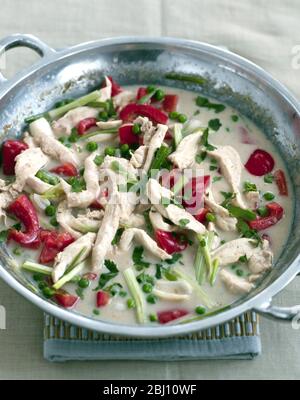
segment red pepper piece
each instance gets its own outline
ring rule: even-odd
[[[204,208],[203,208],[199,210],[195,216],[194,214],[194,218],[199,222],[204,223],[206,220],[206,216],[209,211],[208,209]]]
[[[172,309],[174,310],[162,311],[157,313],[159,323],[164,324],[165,324],[172,321],[184,316],[188,314],[189,313],[187,310],[183,309]]]
[[[138,144],[139,142],[139,135],[134,134],[132,128],[133,128],[133,124],[128,124],[124,125],[119,128],[119,139],[121,144],[129,144],[127,145]]]
[[[176,236],[174,233],[161,230],[156,230],[155,235],[155,239],[159,246],[169,254],[171,254],[181,252],[185,250],[188,244],[187,240],[182,236]]]
[[[197,215],[198,209],[203,207],[203,200],[204,194],[210,183],[210,178],[209,174],[204,176],[194,177],[185,185],[183,194],[184,198],[182,202],[187,211],[193,214],[193,215]]]
[[[25,228],[25,231],[17,231],[15,228],[10,231],[8,239],[12,239],[21,245],[26,245],[24,246],[32,245],[37,246],[39,231],[40,227],[37,213],[33,205],[26,195],[20,195],[8,208],[8,212],[13,214],[21,221]]]
[[[268,209],[269,213],[269,215],[265,217],[259,217],[255,220],[248,223],[251,229],[254,229],[258,231],[264,230],[274,225],[279,222],[282,218],[284,213],[284,209],[277,203],[273,202],[266,205]]]
[[[174,95],[169,94],[165,95],[162,105],[164,111],[169,112],[167,113],[176,111],[179,99],[177,95]]]
[[[78,172],[76,168],[73,164],[69,163],[64,163],[66,164],[63,164],[50,170],[50,172],[60,175],[66,176],[70,176],[70,177],[79,175],[78,174]]]
[[[39,262],[43,264],[48,263],[54,261],[56,255],[69,245],[75,240],[68,232],[60,233],[56,231],[47,231],[43,230],[40,234],[40,238],[44,245],[39,258]]]
[[[96,126],[97,120],[94,118],[86,118],[82,120],[77,124],[77,131],[79,135],[82,135],[91,128],[95,126]]]
[[[275,179],[280,195],[284,196],[288,196],[288,187],[284,171],[282,170],[276,170],[274,174]]]
[[[108,304],[110,297],[109,293],[104,291],[100,291],[98,292],[97,293],[97,297],[96,301],[97,303],[97,307],[102,307]]]
[[[65,308],[71,308],[75,306],[79,299],[79,297],[75,296],[63,291],[56,293],[54,297],[58,304],[64,307]]]
[[[28,149],[28,145],[25,143],[21,141],[17,140],[8,140],[3,143],[2,150],[3,172],[6,175],[14,175],[15,171],[14,172],[15,166],[15,160],[16,156],[20,154],[24,150]]]
[[[108,76],[108,78],[110,81],[112,85],[112,97],[113,97],[122,92],[122,88],[115,82],[111,76]]]
[[[273,170],[275,163],[273,157],[267,152],[263,150],[259,149],[257,149],[252,153],[244,167],[252,174],[256,176],[262,176],[268,173],[269,173]]]
[[[138,87],[136,99],[139,100],[143,97],[147,95],[147,89],[143,87],[140,87],[139,89]]]
[[[150,105],[140,104],[136,104],[132,103],[127,105],[121,110],[119,115],[120,117],[123,121],[129,122],[133,121],[136,117],[137,116],[144,116],[149,118],[152,122],[162,124],[166,124],[168,120],[168,116],[164,113],[156,108]]]

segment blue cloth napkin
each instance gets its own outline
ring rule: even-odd
[[[259,324],[257,315],[253,312],[247,312],[238,318],[223,325],[192,334],[175,338],[153,339],[140,339],[120,337],[102,334],[71,325],[49,315],[45,315],[44,334],[44,359],[55,362],[61,362],[75,360],[137,360],[168,361],[210,359],[252,359],[261,353],[261,342],[259,332]]]

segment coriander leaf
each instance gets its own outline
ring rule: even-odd
[[[184,228],[185,226],[189,224],[190,221],[187,219],[180,219],[179,222],[180,226]]]
[[[134,248],[132,256],[132,259],[136,268],[139,270],[144,268],[148,268],[150,265],[150,263],[143,260],[143,257],[144,249],[142,246],[138,246]]]
[[[124,231],[124,228],[119,228],[116,233],[114,238],[112,242],[112,245],[117,245],[120,241],[122,235]]]
[[[257,187],[256,184],[252,183],[248,181],[244,182],[244,193],[250,192],[254,192],[257,191]]]
[[[214,113],[219,113],[225,110],[226,107],[222,104],[213,103],[207,98],[200,96],[199,95],[196,99],[196,105],[200,107],[204,107],[210,109],[212,109],[216,112]]]
[[[116,264],[112,260],[106,259],[104,262],[105,267],[111,272],[117,273],[119,272]]]
[[[172,258],[165,261],[166,263],[170,265],[174,264],[179,261],[182,257],[182,254],[180,253],[174,253],[172,256]]]
[[[222,178],[221,176],[215,176],[214,178],[213,176],[212,183],[215,183],[223,179]]]
[[[197,154],[195,158],[195,161],[200,164],[202,162],[206,159],[207,155],[207,152],[201,152],[201,154]]]
[[[209,128],[215,131],[218,131],[222,125],[222,124],[218,118],[216,119],[211,119],[208,123]]]
[[[256,213],[249,209],[243,209],[239,207],[231,205],[227,205],[229,206],[227,208],[229,212],[233,217],[240,218],[247,221],[252,221],[256,219]]]
[[[203,133],[201,140],[201,144],[207,148],[207,150],[212,151],[216,149],[216,147],[210,144],[209,145],[208,138],[209,134],[209,130],[210,129],[206,128]]]

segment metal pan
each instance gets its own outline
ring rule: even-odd
[[[18,136],[22,130],[24,117],[44,111],[52,106],[57,99],[81,95],[97,86],[105,73],[111,75],[122,85],[145,83],[161,84],[185,88],[214,97],[233,106],[260,126],[277,147],[287,164],[294,190],[295,200],[294,221],[288,241],[283,253],[274,267],[251,293],[233,304],[224,311],[192,323],[157,327],[145,326],[131,326],[99,321],[62,308],[50,301],[44,299],[24,282],[24,278],[13,268],[13,260],[8,256],[4,245],[1,250],[0,277],[26,298],[48,313],[74,324],[101,332],[140,337],[160,337],[184,334],[218,325],[252,309],[268,317],[289,321],[299,314],[300,306],[285,308],[272,306],[272,298],[288,284],[300,270],[300,262],[299,251],[300,247],[299,180],[298,175],[300,168],[300,105],[287,89],[263,70],[249,61],[230,52],[204,43],[168,38],[135,38],[131,37],[108,39],[84,44],[59,51],[54,50],[33,36],[17,34],[8,37],[0,41],[0,54],[14,47],[24,46],[33,49],[41,56],[41,60],[30,68],[17,74],[14,79],[7,81],[0,73],[0,131],[3,138]],[[172,71],[205,76],[205,82],[201,85],[171,81],[165,78],[165,74]]]

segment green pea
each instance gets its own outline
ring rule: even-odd
[[[120,147],[121,156],[124,157],[128,157],[130,154],[130,149],[128,144],[122,144]]]
[[[127,307],[130,309],[135,308],[136,304],[135,306],[135,301],[131,298],[127,300]]]
[[[268,216],[269,212],[268,208],[264,206],[261,207],[260,206],[257,210],[257,212],[261,217],[265,217]]]
[[[94,159],[94,163],[98,166],[99,166],[103,163],[104,159],[104,156],[102,155],[96,155]]]
[[[174,111],[169,113],[169,118],[173,120],[177,120],[178,119],[180,114],[178,112]]]
[[[50,224],[55,227],[58,227],[59,225],[59,224],[55,216],[50,219]]]
[[[105,155],[111,156],[115,156],[116,150],[114,147],[106,147],[104,151]]]
[[[146,89],[147,93],[150,93],[155,91],[156,89],[156,87],[152,85],[149,85]]]
[[[105,122],[106,121],[107,121],[109,117],[107,112],[105,111],[101,111],[98,116],[99,116],[99,118],[100,120]]]
[[[96,309],[94,309],[93,312],[93,314],[98,316],[99,314],[100,316],[100,311]]]
[[[204,315],[206,312],[206,311],[205,307],[201,306],[197,306],[195,309],[195,312],[200,315]]]
[[[45,296],[43,297],[49,298],[53,297],[55,294],[56,293],[55,290],[47,286],[48,287],[43,288],[42,293]]]
[[[215,222],[216,220],[216,218],[214,214],[210,213],[209,212],[206,216],[206,220],[209,222]]]
[[[181,123],[185,123],[187,120],[188,119],[186,115],[184,114],[180,114],[178,117],[178,121]]]
[[[48,205],[45,210],[45,214],[49,217],[51,217],[55,216],[56,212],[56,207],[52,205]]]
[[[92,142],[88,142],[86,145],[86,150],[90,152],[93,152],[97,150],[98,148],[98,144],[96,142],[90,141]]]
[[[265,183],[269,183],[269,184],[273,183],[274,179],[274,176],[271,174],[266,175],[264,177],[264,181]]]
[[[155,304],[157,301],[157,297],[155,295],[151,294],[149,294],[146,299],[148,303],[153,304]]]
[[[274,200],[275,196],[272,192],[265,192],[263,196],[265,200],[270,201]]]
[[[158,318],[156,314],[150,314],[149,316],[149,320],[152,322],[157,322],[158,320]]]
[[[155,92],[154,96],[153,96],[156,101],[162,101],[164,99],[165,95],[164,91],[163,91],[160,89],[159,89]]]
[[[153,286],[151,284],[147,283],[145,284],[144,284],[142,288],[145,293],[151,293],[153,289]]]
[[[90,281],[86,278],[82,278],[78,281],[78,285],[79,287],[84,289],[88,287],[90,283]]]
[[[134,124],[132,128],[132,132],[137,135],[139,135],[141,132],[141,128],[140,124]]]

